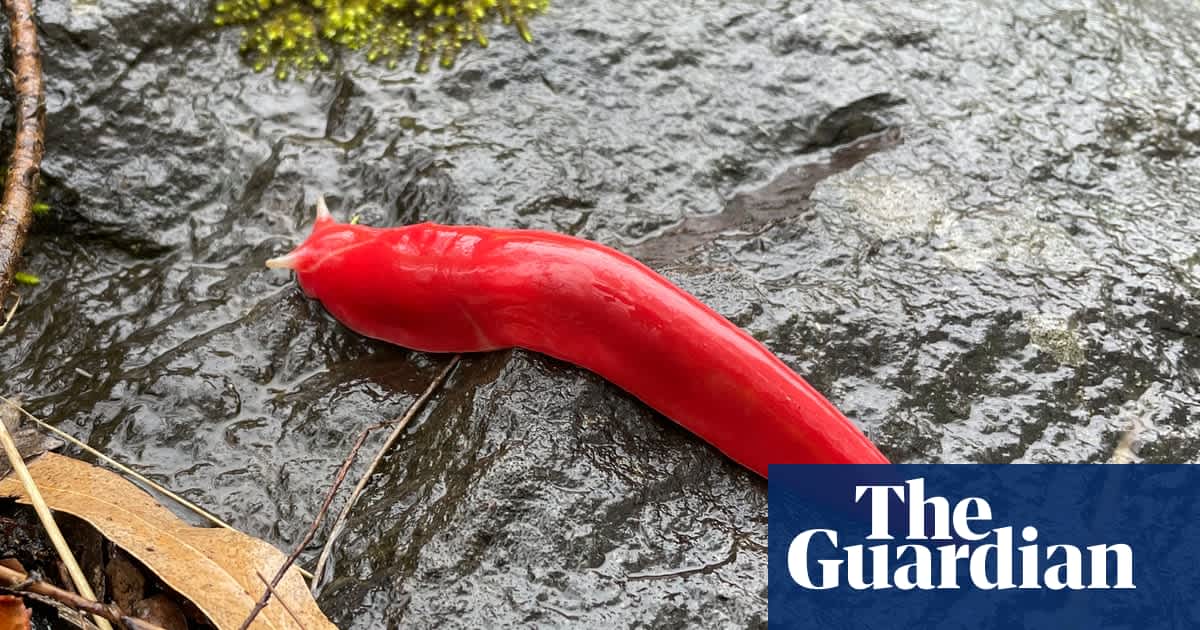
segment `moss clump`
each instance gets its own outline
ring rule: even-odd
[[[241,26],[246,30],[241,49],[257,71],[273,66],[277,78],[284,79],[328,64],[333,46],[363,51],[368,60],[396,67],[400,58],[414,48],[417,52],[416,70],[424,73],[435,59],[444,67],[451,67],[464,44],[474,42],[486,48],[488,41],[482,25],[497,20],[514,27],[526,41],[532,41],[526,20],[532,15],[546,10],[550,0],[221,0],[215,5],[217,25]]]

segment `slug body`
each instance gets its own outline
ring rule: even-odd
[[[336,223],[319,202],[318,219],[309,238],[288,255],[267,262],[269,267],[294,269],[304,293],[320,301],[332,315],[359,334],[426,352],[477,352],[517,347],[539,352],[595,372],[711,444],[736,461],[766,478],[769,463],[888,463],[874,445],[828,401],[752,336],[633,258],[594,242],[550,232],[429,224],[382,228]]]

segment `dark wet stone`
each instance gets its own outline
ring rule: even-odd
[[[305,82],[277,83],[240,63],[237,33],[210,29],[207,1],[128,0],[102,3],[42,2],[50,130],[45,171],[52,216],[39,221],[27,262],[42,278],[0,340],[5,390],[24,394],[33,410],[271,542],[287,548],[306,529],[340,460],[364,426],[400,415],[447,361],[358,338],[302,297],[290,279],[261,267],[306,234],[316,193],[326,193],[336,214],[384,225],[429,220],[559,230],[595,239],[637,253],[766,343],[853,418],[898,462],[1200,461],[1200,204],[1196,9],[1187,6],[1027,3],[1004,7],[948,0],[924,8],[839,1],[764,6],[722,2],[562,4],[535,22],[533,46],[498,28],[487,50],[466,50],[454,70],[417,76],[344,59],[338,69]],[[537,355],[516,351],[469,357],[383,465],[351,519],[319,601],[345,627],[518,624],[692,627],[763,626],[765,619],[766,485],[600,379]]]

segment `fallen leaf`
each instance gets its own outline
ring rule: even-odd
[[[286,557],[271,545],[240,533],[224,529],[194,527],[184,523],[144,491],[113,472],[67,457],[46,453],[27,465],[47,503],[54,510],[69,513],[90,523],[109,540],[144,565],[162,581],[194,604],[221,630],[237,630],[265,588],[255,573],[273,576]],[[297,570],[292,566],[275,590],[307,630],[336,630],[335,626],[321,613]],[[264,630],[300,627],[273,597],[249,628]],[[0,495],[28,501],[18,480],[7,477],[0,481]]]
[[[0,595],[0,630],[31,630],[31,611],[25,607],[23,598],[9,595]]]

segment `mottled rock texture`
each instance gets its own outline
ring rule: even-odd
[[[33,410],[214,510],[245,530],[287,548],[306,528],[333,473],[361,427],[398,415],[445,362],[354,336],[301,296],[292,280],[261,265],[306,234],[316,193],[327,193],[335,213],[382,225],[428,220],[561,230],[635,253],[763,340],[853,418],[898,462],[1101,462],[1132,429],[1135,457],[1154,462],[1200,462],[1200,73],[1200,15],[1192,2],[928,2],[918,9],[891,2],[558,2],[532,25],[534,44],[498,28],[488,49],[465,49],[453,69],[421,75],[367,64],[352,54],[307,81],[278,82],[241,62],[236,32],[215,29],[207,2],[171,0],[40,2],[49,107],[45,192],[54,212],[36,224],[27,265],[43,277],[0,340],[4,392],[22,392]],[[598,378],[539,356],[515,351],[469,357],[383,465],[348,524],[320,602],[347,628],[581,624],[612,627],[740,627],[766,624],[766,485]]]

